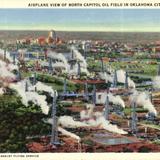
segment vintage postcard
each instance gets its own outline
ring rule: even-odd
[[[160,33],[160,12],[159,7],[160,3],[154,2],[125,2],[121,1],[116,3],[103,1],[97,2],[54,1],[42,2],[27,1],[23,3],[17,0],[13,3],[5,2],[0,7],[0,159],[53,159],[57,160],[66,159],[83,160],[88,159],[97,160],[101,159],[106,160],[128,159],[133,160],[142,159],[148,160],[153,159],[158,160],[158,156],[160,151]]]

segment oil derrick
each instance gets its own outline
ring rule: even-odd
[[[26,80],[25,85],[25,92],[28,92],[28,82]]]
[[[36,60],[35,65],[35,70],[40,70],[40,67],[39,60]]]
[[[158,68],[157,75],[160,76],[160,65],[159,63]]]
[[[84,55],[84,59],[86,59],[86,55],[87,57],[86,52],[86,43],[84,43],[83,46]]]
[[[117,86],[117,78],[118,80],[117,75],[117,71],[115,70],[114,74],[113,83],[113,87],[116,88]]]
[[[57,113],[56,108],[57,110],[56,101],[57,99],[56,92],[54,92],[52,103],[52,129],[51,138],[51,142],[50,143],[54,145],[58,145],[59,144],[58,137],[57,121],[56,111]]]
[[[78,153],[82,152],[82,145],[80,141],[78,141],[78,148],[77,152],[80,152]]]
[[[92,101],[95,106],[96,104],[96,85],[93,85],[92,97]]]
[[[81,69],[80,62],[77,62],[78,65],[77,74],[80,78],[81,73]]]
[[[107,94],[106,98],[105,105],[104,118],[107,120],[109,120],[109,98]]]
[[[71,71],[73,69],[74,63],[73,64],[74,56],[73,49],[71,49],[71,60],[70,65]]]
[[[44,50],[44,58],[47,59],[48,58],[47,49],[48,48],[44,48],[43,52]]]
[[[49,63],[48,70],[51,75],[53,71],[52,63],[52,60],[53,59],[49,58]]]
[[[37,78],[36,72],[34,72],[33,80],[33,84],[34,86],[37,82],[36,78]]]
[[[36,57],[37,61],[39,58],[39,52],[37,52]]]
[[[149,95],[149,97],[152,104],[153,101],[153,97],[151,92]]]
[[[136,108],[136,102],[132,102],[131,107],[131,130],[132,134],[137,134],[137,121]]]
[[[86,81],[84,88],[84,90],[85,94],[84,92],[85,98],[88,102],[89,98],[88,89],[88,83]]]
[[[5,48],[4,53],[3,60],[6,61],[6,50]]]
[[[18,70],[16,76],[17,81],[20,81],[21,79],[21,75],[20,70]]]
[[[71,48],[71,58],[73,61],[74,57],[73,48],[72,50]]]
[[[125,89],[128,89],[129,85],[128,84],[128,72],[126,70],[125,77]]]
[[[17,41],[16,44],[16,49],[18,52],[19,47]]]
[[[21,67],[19,67],[23,70],[26,70],[25,62],[24,57],[24,53],[19,53],[19,59],[18,57],[20,64]]]
[[[67,82],[65,77],[63,87],[63,94],[66,94],[67,92]]]
[[[36,72],[34,72],[31,77],[31,79],[30,77],[31,83],[32,85],[36,85],[37,82],[36,77],[37,79]]]
[[[101,72],[105,73],[104,72],[104,65],[102,57],[101,59]]]
[[[15,66],[16,60],[16,56],[14,52],[13,57],[13,63]]]

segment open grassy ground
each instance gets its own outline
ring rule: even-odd
[[[48,74],[45,74],[37,73],[37,77],[38,81],[40,81],[50,86],[55,90],[59,91],[63,91],[63,85],[64,81],[63,83],[64,79],[62,77],[52,76]],[[67,81],[67,90],[70,91],[75,91],[77,88],[77,86],[72,82],[68,80]],[[32,72],[21,72],[22,78],[25,78],[30,76],[34,73]]]
[[[116,69],[122,69],[133,72],[137,72],[136,74],[139,75],[150,76],[148,77],[156,76],[157,72],[157,65],[155,64],[150,64],[146,62],[141,62],[143,61],[139,62],[132,64],[134,63],[122,62],[114,62],[110,63],[113,68]],[[141,73],[137,73],[139,72],[143,72]]]

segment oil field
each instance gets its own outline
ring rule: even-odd
[[[87,40],[82,36],[81,39],[67,38],[69,39],[62,38],[60,33],[52,30],[36,37],[29,37],[23,36],[20,32],[21,37],[1,40],[0,45],[0,120],[0,152],[64,152],[160,152],[160,146],[160,60],[160,42],[157,40],[148,40],[148,42],[139,42],[135,43],[109,40],[92,38]],[[66,38],[68,33],[66,32]]]

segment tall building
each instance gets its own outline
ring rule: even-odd
[[[53,30],[52,29],[49,33],[48,38],[48,43],[52,43],[55,42],[56,44],[57,39],[56,32]]]

